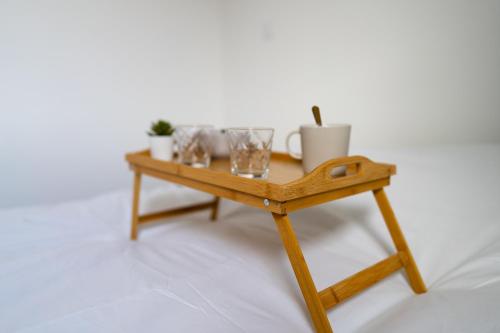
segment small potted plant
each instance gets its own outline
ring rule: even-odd
[[[168,121],[160,120],[152,123],[150,131],[148,132],[150,144],[150,149],[151,157],[157,159],[161,160],[168,161],[172,160],[173,150],[173,140],[172,136],[174,129]]]

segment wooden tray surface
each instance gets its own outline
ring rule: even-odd
[[[375,163],[362,156],[353,156],[330,160],[322,164],[306,176],[302,170],[301,161],[289,157],[287,153],[273,152],[270,164],[270,170],[268,179],[251,179],[235,176],[230,174],[229,158],[213,159],[209,168],[195,168],[175,162],[169,162],[152,159],[148,149],[134,153],[127,154],[126,159],[134,169],[139,169],[154,176],[162,174],[171,175],[193,181],[209,184],[239,192],[281,202],[285,201],[365,183],[388,178],[397,171],[394,165]],[[345,165],[347,171],[345,175],[337,177],[331,177],[331,169]]]

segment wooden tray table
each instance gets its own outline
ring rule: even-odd
[[[396,173],[396,166],[388,164],[376,163],[362,156],[354,156],[330,160],[322,164],[305,176],[300,162],[282,153],[272,153],[268,180],[250,179],[231,175],[228,159],[214,159],[209,168],[195,168],[173,162],[168,162],[152,159],[148,150],[138,152],[127,154],[126,159],[134,173],[131,240],[137,239],[139,225],[158,219],[205,209],[211,209],[210,219],[216,221],[220,197],[232,200],[268,211],[272,214],[314,325],[317,332],[333,332],[326,311],[353,295],[367,288],[400,269],[404,268],[408,277],[410,286],[418,294],[426,292],[426,288],[383,188],[390,184],[390,177]],[[367,191],[372,191],[386,225],[396,248],[396,253],[381,261],[323,290],[317,291],[287,213],[357,194]],[[142,175],[158,178],[212,194],[216,197],[210,202],[143,215],[138,214],[141,179]],[[340,176],[332,176],[332,169],[344,167],[345,172]]]

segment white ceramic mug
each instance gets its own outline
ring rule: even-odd
[[[303,170],[308,173],[325,161],[336,158],[348,156],[351,126],[348,124],[331,124],[322,126],[312,125],[304,125],[300,126],[300,130],[293,131],[287,136],[286,143],[287,150],[290,156],[297,159],[302,159]],[[300,134],[301,138],[301,147],[302,153],[296,153],[291,151],[290,146],[290,138],[296,134]],[[334,170],[334,174],[342,173],[344,170]]]

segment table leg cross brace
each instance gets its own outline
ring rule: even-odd
[[[318,293],[325,309],[329,309],[348,298],[363,290],[380,281],[391,274],[404,267],[408,263],[407,256],[404,252],[400,252],[381,261],[376,264],[357,273],[323,290]]]
[[[211,221],[215,221],[218,217],[219,197],[215,197],[212,201],[208,202],[191,205],[148,214],[139,215],[139,201],[141,181],[141,173],[136,171],[134,178],[134,186],[132,214],[131,239],[136,241],[138,234],[138,226],[141,224],[152,222],[159,219],[163,219],[207,209],[211,209],[210,218]]]

